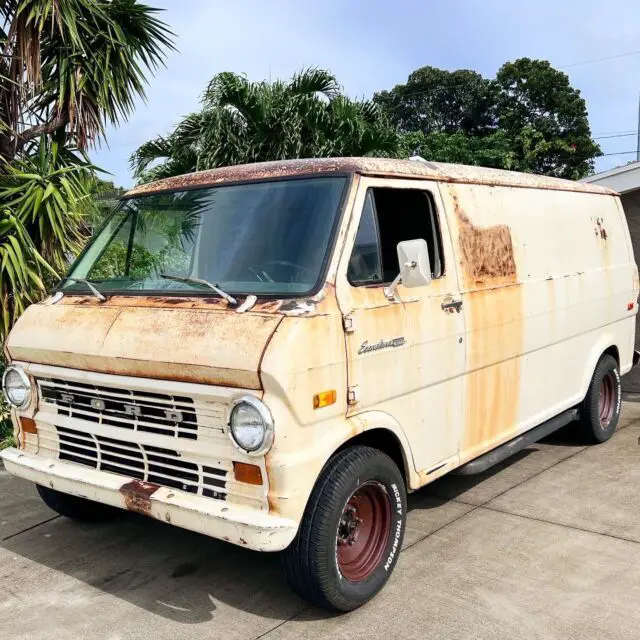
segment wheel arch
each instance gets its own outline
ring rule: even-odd
[[[419,479],[415,469],[414,461],[408,439],[398,422],[391,415],[377,411],[371,411],[351,416],[348,420],[353,428],[353,435],[342,443],[331,455],[329,460],[338,452],[355,445],[365,445],[379,450],[388,455],[397,465],[405,480],[407,491],[419,487]]]
[[[620,350],[612,335],[605,335],[593,348],[589,357],[583,376],[581,391],[583,398],[586,394],[593,376],[598,362],[605,355],[611,355],[617,361],[619,369],[621,365],[620,354]]]

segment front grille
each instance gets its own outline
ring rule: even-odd
[[[82,419],[101,425],[108,425],[132,430],[195,440],[197,436],[197,418],[193,400],[189,397],[136,391],[113,387],[107,387],[55,379],[40,379],[38,383],[43,404],[54,405],[60,415]]]
[[[119,440],[57,426],[59,445],[59,459],[91,467],[98,470],[114,473],[216,499],[226,500],[227,493],[226,484],[227,470],[220,469],[181,459],[180,454],[175,451],[157,447]]]

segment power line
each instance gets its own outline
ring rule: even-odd
[[[637,154],[637,149],[632,151],[619,152],[600,154],[602,155],[597,157],[607,156],[624,155],[635,154]]]
[[[589,64],[596,63],[608,60],[631,56],[640,54],[640,50],[636,50],[628,52],[586,60],[581,61],[568,64],[557,67],[559,69],[563,69]]]
[[[616,138],[627,137],[636,136],[637,132],[635,130],[634,132],[624,133],[612,135],[607,135],[593,136],[593,139],[597,140],[600,139],[607,139]]]
[[[595,132],[592,134],[595,136],[605,136],[611,134],[635,134],[637,130],[617,130],[619,131]]]

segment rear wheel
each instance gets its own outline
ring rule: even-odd
[[[317,605],[331,610],[348,611],[357,608],[373,597],[384,585],[395,567],[403,540],[406,514],[406,494],[403,477],[397,466],[386,454],[370,447],[355,446],[338,453],[327,465],[320,476],[313,491],[295,540],[283,554],[283,567],[293,589],[302,597]]]
[[[111,520],[117,518],[120,514],[120,510],[114,507],[76,496],[68,494],[46,487],[40,485],[36,485],[37,491],[47,506],[61,515],[78,521],[87,522],[101,522]]]
[[[617,361],[611,355],[605,354],[597,364],[586,396],[580,408],[580,423],[585,437],[594,443],[601,443],[607,441],[614,433],[618,423],[621,406],[621,381]]]

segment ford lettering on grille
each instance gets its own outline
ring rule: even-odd
[[[58,414],[96,423],[133,430],[190,439],[197,439],[197,418],[193,400],[188,397],[137,391],[112,387],[105,387],[54,379],[38,380],[42,401],[47,404],[56,406]]]

